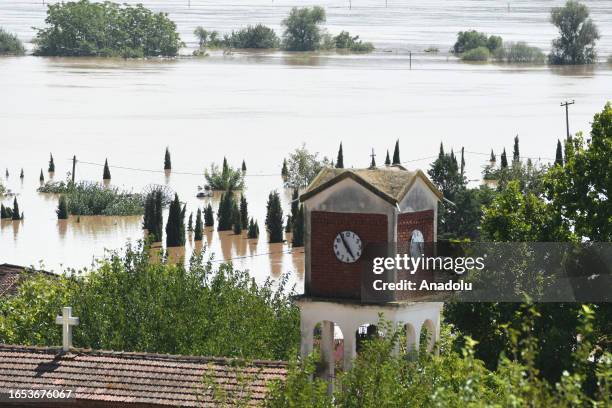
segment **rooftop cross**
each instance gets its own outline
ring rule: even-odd
[[[66,352],[72,347],[72,326],[75,326],[79,324],[79,318],[72,316],[72,307],[63,307],[61,316],[57,316],[55,321],[57,325],[62,325],[62,335],[63,351]]]

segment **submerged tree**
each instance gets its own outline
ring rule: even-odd
[[[304,212],[303,205],[300,205],[296,216],[293,220],[293,226],[292,247],[300,247],[304,246]]]
[[[338,151],[337,158],[335,166],[337,168],[344,168],[343,156],[343,152],[342,143],[340,143],[339,149]]]
[[[214,214],[213,209],[211,204],[209,203],[205,209],[204,212],[204,221],[205,227],[210,227],[214,226]]]
[[[244,194],[241,194],[240,203],[239,210],[240,208],[240,219],[242,227],[245,228],[248,224],[248,203]]]
[[[232,229],[233,221],[233,216],[234,200],[232,192],[229,191],[222,194],[219,204],[217,215],[218,222],[217,227],[217,231],[227,231]]]
[[[185,228],[184,224],[185,208],[181,209],[181,205],[177,194],[175,194],[175,198],[170,204],[168,219],[166,227],[166,247],[181,247],[185,245]]]
[[[242,162],[242,164],[241,168],[243,173],[246,173],[247,169],[247,167],[244,159]]]
[[[171,158],[170,154],[169,149],[170,148],[166,147],[164,161],[164,170],[171,170],[172,167],[171,162]]]
[[[276,191],[272,191],[269,195],[267,206],[266,225],[267,232],[269,233],[269,243],[276,243],[283,242],[283,212],[279,193]]]
[[[163,226],[163,193],[160,191],[154,191],[149,193],[145,199],[145,207],[143,228],[146,229],[153,242],[159,242],[162,240]]]
[[[40,173],[39,180],[41,183],[44,183],[44,179],[43,170],[41,169]]]
[[[25,54],[25,48],[22,43],[16,35],[8,32],[1,28],[0,29],[0,55],[21,55]]]
[[[230,191],[241,190],[244,186],[244,172],[237,168],[233,168],[229,166],[226,158],[224,157],[221,169],[220,170],[216,164],[211,164],[210,170],[205,170],[205,177],[209,186],[212,190],[223,191]]]
[[[21,213],[20,212],[19,207],[16,196],[14,199],[12,214],[12,219],[15,220],[19,220],[23,218],[23,214]]]
[[[189,232],[193,232],[193,213],[190,213],[188,220],[187,229]]]
[[[65,195],[61,195],[59,199],[58,207],[56,211],[56,212],[58,219],[63,220],[68,219],[68,211],[67,206],[66,199]]]
[[[283,36],[283,44],[284,48],[290,51],[313,51],[320,48],[321,40],[321,28],[318,26],[326,21],[326,14],[324,8],[315,5],[314,7],[292,8],[288,17],[281,22],[285,29]]]
[[[194,235],[194,241],[202,241],[203,237],[202,213],[200,208],[199,207],[197,213],[196,217]]]
[[[109,167],[107,158],[105,161],[103,173],[103,180],[111,180],[111,176]]]
[[[399,138],[396,142],[394,149],[392,165],[397,165],[401,164],[400,155],[399,142]]]
[[[568,0],[564,7],[554,7],[551,11],[550,21],[558,28],[560,36],[552,41],[552,49],[549,55],[549,62],[552,64],[594,64],[597,60],[597,54],[595,48],[596,42],[600,37],[597,27],[589,16],[589,10],[587,6],[578,2],[573,0]]]
[[[257,221],[255,221],[252,217],[249,222],[247,234],[248,239],[257,239],[259,235],[259,229]]]
[[[239,235],[242,233],[242,226],[241,213],[238,205],[234,200],[232,211],[232,221],[234,234]]]
[[[48,171],[49,173],[53,173],[55,172],[55,168],[54,159],[52,154],[50,154],[50,158],[48,167]]]

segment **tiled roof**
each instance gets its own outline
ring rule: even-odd
[[[58,348],[5,345],[0,344],[0,394],[4,394],[10,389],[44,389],[73,390],[75,399],[72,403],[78,406],[115,407],[209,407],[218,406],[214,396],[205,391],[210,387],[222,390],[229,396],[249,394],[251,405],[258,405],[265,397],[270,381],[285,378],[287,372],[286,363],[279,361],[253,361],[240,365],[234,359],[86,350],[74,349],[65,354]]]
[[[20,279],[27,274],[33,272],[22,266],[13,265],[4,263],[6,264],[0,264],[0,296],[4,296],[9,294],[13,294],[16,292]],[[38,273],[43,273],[55,276],[57,276],[49,272],[41,271],[35,271]]]
[[[426,175],[420,170],[410,171],[401,166],[391,166],[382,168],[352,169],[342,169],[327,167],[321,170],[300,198],[303,201],[330,187],[340,181],[346,178],[350,178],[362,185],[393,205],[400,202],[412,186],[416,178],[421,178],[437,196],[441,199],[442,195],[440,191],[434,186]]]

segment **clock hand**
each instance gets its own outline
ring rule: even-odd
[[[355,257],[352,252],[349,245],[347,243],[343,235],[344,234],[340,234],[341,239],[345,248],[349,254],[354,260],[355,258]]]

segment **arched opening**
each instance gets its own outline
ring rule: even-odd
[[[316,375],[320,378],[331,380],[335,377],[335,373],[337,369],[342,367],[343,363],[343,335],[339,326],[332,321],[324,320],[316,324],[313,330],[313,350],[319,354],[320,358],[316,368]]]
[[[436,340],[435,335],[436,337],[435,327],[433,323],[430,319],[426,319],[421,328],[420,335],[420,343],[421,347],[425,349],[425,351],[429,352],[433,351]]]
[[[406,351],[409,356],[414,357],[418,354],[418,340],[417,336],[416,331],[413,325],[408,323],[404,325],[406,336]]]
[[[355,334],[356,338],[356,350],[358,354],[363,348],[365,342],[371,340],[384,336],[384,334],[378,329],[377,325],[368,323],[360,325],[358,329]]]

